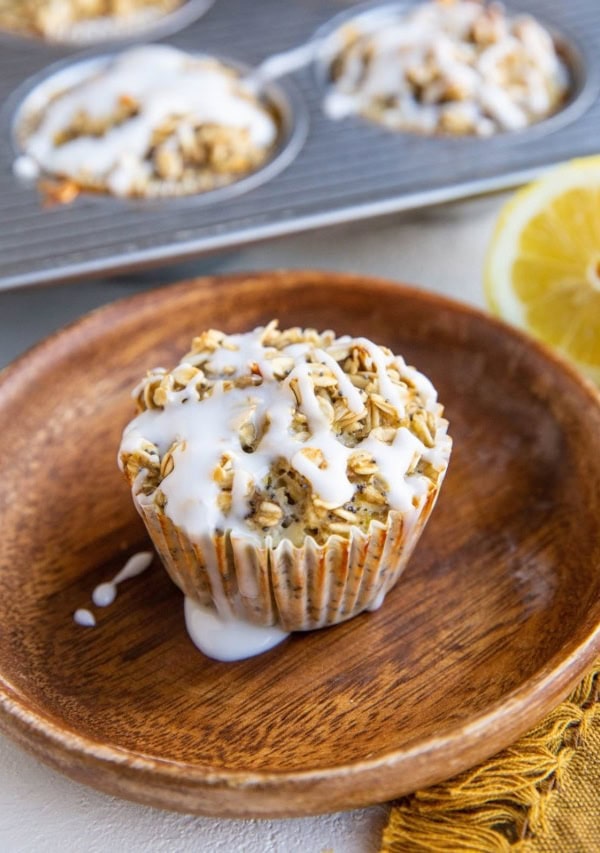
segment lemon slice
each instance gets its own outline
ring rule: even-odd
[[[550,171],[543,178],[518,192],[502,210],[487,255],[485,273],[485,289],[490,308],[504,319],[526,330],[563,353],[591,378],[600,384],[600,155],[573,161]]]

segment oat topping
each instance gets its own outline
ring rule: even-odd
[[[111,20],[122,23],[132,23],[147,24],[172,10],[181,4],[184,0],[0,0],[0,28],[20,33],[29,33],[50,39],[61,39],[69,36],[70,32],[84,22],[105,22]]]
[[[547,30],[530,15],[508,16],[500,2],[487,3],[476,0],[435,0],[419,4],[407,14],[396,10],[371,18],[349,22],[335,37],[330,65],[332,85],[325,103],[326,112],[334,119],[357,113],[394,129],[430,133],[490,135],[500,131],[521,129],[555,112],[565,102],[570,86],[569,72]]]
[[[363,338],[335,337],[334,332],[295,328],[280,331],[275,321],[248,334],[228,335],[212,329],[195,338],[190,351],[173,370],[154,369],[134,391],[139,413],[124,432],[119,459],[139,503],[150,502],[195,540],[209,532],[255,533],[255,542],[268,535],[273,545],[285,538],[299,545],[307,535],[322,544],[332,533],[348,539],[354,526],[366,531],[373,520],[385,524],[391,510],[415,515],[445,474],[451,447],[441,405],[429,380],[389,350]]]
[[[245,87],[238,72],[211,58],[198,58],[163,44],[128,49],[69,89],[55,94],[35,115],[24,116],[20,130],[24,155],[43,172],[78,190],[87,189],[119,195],[144,197],[193,194],[229,184],[259,167],[269,158],[278,139],[277,115]]]

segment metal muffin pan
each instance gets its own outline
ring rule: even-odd
[[[357,118],[336,122],[326,118],[321,108],[322,93],[318,68],[308,68],[292,76],[293,86],[281,85],[294,110],[307,110],[308,134],[303,146],[283,165],[287,167],[239,195],[130,203],[115,199],[82,196],[69,206],[43,208],[36,188],[17,179],[13,173],[12,125],[26,79],[46,71],[52,62],[82,57],[67,48],[30,41],[25,51],[23,39],[5,40],[0,56],[0,87],[4,108],[0,117],[0,258],[0,289],[70,279],[182,259],[271,237],[445,201],[514,185],[567,158],[597,152],[600,129],[600,12],[596,0],[512,0],[511,12],[531,12],[563,38],[575,65],[575,97],[562,113],[523,132],[501,134],[487,139],[427,137],[392,132]],[[341,11],[341,0],[299,0],[291,5],[272,0],[217,0],[209,11],[186,29],[169,38],[169,43],[188,51],[216,54],[252,66],[267,56],[307,41]],[[343,11],[364,9],[362,4],[343,2]]]

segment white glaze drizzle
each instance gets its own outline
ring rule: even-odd
[[[37,179],[40,174],[40,170],[38,164],[30,157],[26,155],[21,155],[13,161],[13,172],[16,177],[25,181],[31,181]]]
[[[195,124],[210,124],[247,130],[251,140],[258,147],[269,148],[278,135],[274,119],[252,96],[241,80],[228,74],[213,61],[199,59],[166,45],[153,45],[129,49],[117,56],[101,71],[87,77],[46,104],[39,125],[23,144],[24,152],[41,170],[78,180],[83,175],[106,184],[113,193],[124,196],[130,193],[139,179],[148,173],[150,167],[146,159],[151,147],[154,130],[172,116],[182,115],[182,131]],[[81,112],[100,119],[113,113],[122,98],[133,99],[138,106],[138,113],[99,136],[81,136],[58,145],[54,141]]]
[[[165,12],[161,9],[148,7],[125,15],[105,15],[86,19],[72,20],[63,25],[58,25],[47,28],[47,34],[50,39],[77,44],[82,44],[114,38],[122,38],[127,35],[139,34],[173,12]]]
[[[264,653],[279,644],[290,635],[277,626],[259,626],[237,619],[223,619],[214,609],[202,606],[188,597],[185,597],[184,608],[186,629],[194,645],[207,656],[223,662],[231,662]]]
[[[260,386],[224,391],[222,381],[216,383],[210,396],[198,401],[193,378],[184,390],[169,392],[163,409],[148,409],[136,417],[124,430],[119,456],[136,451],[145,440],[154,443],[162,456],[175,441],[179,442],[173,453],[174,469],[162,480],[160,489],[167,498],[166,511],[171,520],[195,542],[220,530],[260,541],[260,534],[250,530],[245,522],[253,487],[264,479],[277,459],[283,457],[309,481],[315,495],[333,509],[351,500],[355,488],[346,474],[350,454],[364,449],[374,457],[384,477],[389,477],[388,503],[391,509],[409,512],[428,484],[420,474],[406,474],[416,453],[428,460],[448,458],[444,422],[440,423],[441,456],[435,447],[428,450],[407,428],[400,428],[390,446],[371,435],[351,448],[338,440],[317,400],[311,376],[321,363],[336,375],[339,389],[354,411],[365,407],[358,391],[331,366],[332,357],[321,349],[299,344],[270,351],[261,346],[262,328],[248,334],[229,336],[229,345],[237,349],[220,349],[210,361],[213,366],[233,368],[233,376],[248,373],[251,365],[256,364],[265,381]],[[340,338],[335,345],[356,345],[366,350],[377,373],[381,395],[396,408],[400,417],[404,417],[408,389],[391,381],[386,367],[394,367],[418,388],[424,407],[436,412],[436,394],[430,382],[415,370],[407,368],[402,358],[388,354],[366,339]],[[220,490],[212,475],[223,453],[229,455],[234,473],[232,507],[228,514],[220,511],[217,500]],[[268,427],[254,452],[246,454],[240,446],[236,425],[249,412],[255,424],[268,421]],[[272,357],[292,357],[295,365],[283,380],[270,380]],[[298,439],[291,426],[296,408],[306,416],[310,435],[304,442]],[[320,451],[326,463],[320,467],[306,451]],[[138,493],[134,483],[135,499],[142,504],[153,499]],[[318,363],[306,361],[309,353]],[[301,400],[296,401],[294,385]]]
[[[315,354],[319,361],[328,367],[337,379],[339,389],[341,393],[346,399],[348,406],[353,413],[362,413],[364,410],[364,405],[359,391],[352,383],[348,375],[342,369],[337,361],[330,355],[321,349],[316,349]]]
[[[255,91],[258,90],[268,82],[277,79],[300,69],[310,64],[315,58],[320,46],[319,42],[313,40],[286,51],[271,55],[264,60],[261,64],[251,71],[245,79],[245,83]]]
[[[258,626],[233,617],[223,595],[218,612],[212,608],[202,606],[188,597],[184,597],[184,614],[186,629],[194,645],[207,656],[223,662],[229,662],[242,659],[266,652],[286,639],[290,635],[277,626]],[[139,552],[132,556],[112,580],[98,585],[91,594],[95,607],[106,607],[112,604],[116,598],[118,585],[124,581],[140,575],[151,565],[154,556],[153,552]],[[78,608],[73,615],[74,622],[83,627],[95,627],[97,623],[94,615],[88,608]]]
[[[94,614],[88,608],[78,608],[73,615],[73,620],[79,625],[83,627],[95,627],[96,621]]]
[[[95,587],[92,594],[92,600],[95,605],[99,607],[106,607],[113,603],[117,595],[119,584],[144,572],[150,565],[154,557],[153,552],[139,552],[128,559],[124,566],[111,581],[102,583]]]
[[[394,384],[388,374],[387,367],[391,362],[386,358],[381,348],[365,338],[359,338],[358,343],[367,351],[376,370],[380,394],[397,409],[400,418],[404,417],[405,413],[405,409],[404,404],[401,398],[401,390],[399,386]]]
[[[384,109],[381,120],[392,126],[409,128],[428,133],[435,131],[444,113],[449,112],[469,123],[475,133],[484,136],[499,130],[517,130],[548,114],[568,90],[570,73],[556,51],[551,35],[530,16],[507,17],[499,4],[487,7],[471,0],[459,0],[453,3],[425,2],[401,16],[385,12],[351,22],[349,26],[368,41],[370,57],[368,68],[350,46],[343,70],[325,98],[324,109],[330,118],[337,119],[367,111],[374,102],[394,98],[396,104]],[[491,13],[497,39],[489,44],[476,45],[468,39],[473,25]],[[416,98],[408,76],[413,68],[427,69],[433,61],[440,75],[425,84],[420,99]],[[329,62],[346,49],[344,27],[327,42],[323,55]],[[462,89],[462,99],[444,103],[447,84]],[[515,77],[508,80],[502,64],[512,58]]]

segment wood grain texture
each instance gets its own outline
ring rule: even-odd
[[[0,382],[3,488],[0,494],[0,726],[43,760],[80,781],[145,803],[197,813],[228,816],[302,815],[382,801],[448,777],[506,746],[560,700],[600,651],[600,406],[597,391],[540,347],[485,315],[438,297],[377,280],[319,272],[290,272],[196,280],[137,296],[101,309],[33,350],[5,372]],[[195,334],[210,326],[232,331],[249,329],[275,316],[285,325],[308,324],[370,338],[390,346],[431,376],[446,407],[455,444],[450,468],[437,508],[404,576],[380,610],[331,629],[294,636],[264,656],[228,665],[209,660],[194,649],[184,630],[181,595],[158,565],[123,587],[113,607],[98,611],[98,628],[86,630],[72,623],[73,610],[89,604],[92,587],[113,575],[147,540],[115,461],[121,430],[133,412],[129,391],[148,367],[174,364]]]

